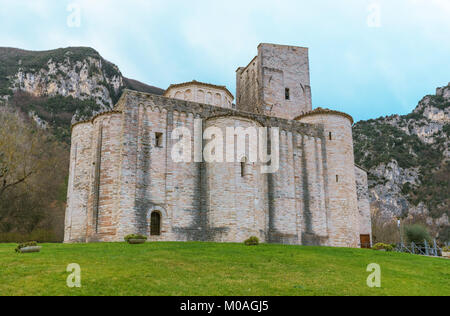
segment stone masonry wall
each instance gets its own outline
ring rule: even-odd
[[[92,241],[115,241],[117,225],[117,193],[119,182],[119,166],[120,142],[122,115],[118,113],[100,116],[93,121],[75,125],[72,131],[72,144],[68,193],[68,206],[66,212],[65,242]]]
[[[85,123],[74,126],[72,130],[72,139],[70,159],[70,168],[68,186],[67,206],[65,220],[65,231],[64,242],[86,242],[87,211],[90,188],[91,171],[92,133],[92,123]]]
[[[258,54],[260,62],[262,90],[262,106],[266,115],[279,117],[287,119],[293,119],[303,112],[307,112],[312,110],[308,52],[308,48],[268,44],[261,44],[258,48]],[[289,101],[285,97],[285,88],[289,89]]]
[[[326,170],[326,193],[328,197],[327,217],[328,245],[342,247],[358,247],[359,243],[359,213],[357,199],[352,135],[351,122],[348,118],[337,114],[316,114],[300,118],[301,122],[316,124],[321,124],[324,128],[325,140]]]
[[[250,145],[256,152],[258,144],[251,144],[247,138],[246,143],[246,152],[244,156],[237,156],[237,137],[232,136],[235,140],[234,153],[236,162],[214,162],[206,163],[206,190],[207,196],[206,203],[209,234],[212,240],[226,242],[241,242],[255,235],[265,243],[266,239],[268,212],[267,197],[267,184],[266,175],[261,173],[261,162],[252,163],[249,159],[249,151]],[[206,128],[212,127],[219,128],[225,137],[227,127],[243,128],[254,127],[261,127],[261,125],[252,120],[237,117],[217,117],[206,121]],[[225,156],[228,150],[224,141],[223,147]]]
[[[88,213],[87,232],[89,241],[115,241],[117,226],[117,194],[119,186],[120,156],[122,125],[122,114],[118,113],[110,114],[97,117],[93,122],[93,126],[92,130],[93,136],[92,164],[91,171],[92,176],[90,196],[88,206]]]
[[[149,213],[157,207],[163,214],[163,225],[170,223],[163,231],[163,236],[150,238],[154,240],[202,240],[235,241],[248,235],[252,229],[246,233],[245,229],[233,230],[235,232],[243,232],[224,238],[220,237],[220,229],[215,229],[220,223],[211,223],[212,215],[208,203],[211,191],[208,191],[209,171],[206,163],[173,163],[170,157],[170,151],[176,140],[172,140],[171,132],[176,125],[188,128],[193,136],[194,117],[203,119],[204,124],[211,118],[220,117],[234,126],[239,121],[252,121],[259,126],[276,126],[285,129],[316,136],[320,133],[320,129],[299,123],[225,109],[145,94],[129,93],[122,103],[125,122],[123,140],[124,150],[127,154],[122,163],[122,177],[125,173],[130,180],[123,184],[121,189],[123,193],[120,204],[131,207],[125,213],[122,205],[120,229],[126,228],[126,231],[120,232],[117,238],[136,231],[136,227],[140,227],[139,232],[145,234],[148,223]],[[144,155],[139,155],[139,140],[152,139],[155,132],[164,133],[164,150],[155,148],[153,144],[147,144],[148,148]],[[250,213],[242,217],[254,218],[256,227],[255,235],[261,235],[261,221],[268,222],[264,217],[254,217]],[[228,198],[234,203],[240,200],[235,197],[243,189],[242,184],[233,196],[231,192]],[[136,186],[140,187],[139,180],[143,175],[147,179],[143,189],[131,190]],[[139,183],[131,183],[135,172]],[[264,215],[264,208],[262,204],[257,211]],[[245,180],[255,183],[265,183],[262,181],[250,181],[251,175]],[[235,215],[236,220],[230,226],[236,226],[239,221]],[[233,117],[238,113],[240,118]],[[142,137],[136,137],[140,132]],[[263,197],[258,203],[263,203]],[[207,127],[203,125],[202,131]],[[136,217],[134,213],[141,214]],[[142,117],[146,117],[142,123]],[[228,180],[223,178],[224,183]],[[251,168],[257,170],[256,166]]]
[[[262,106],[262,98],[260,94],[260,82],[261,77],[260,66],[260,62],[257,55],[250,63],[247,67],[241,67],[237,69],[236,74],[236,108],[241,111],[262,114],[264,113]]]
[[[368,179],[367,172],[355,165],[355,171],[356,183],[358,202],[359,218],[360,228],[360,235],[372,235],[370,203],[368,188]]]
[[[242,67],[237,70],[236,77],[237,86],[236,88],[237,110],[246,111],[263,114],[292,120],[304,112],[308,112],[312,110],[308,49],[301,47],[267,44],[260,44],[258,47],[258,55],[246,68]],[[289,98],[286,100],[286,89],[288,89]]]
[[[122,241],[125,235],[135,233],[146,234],[151,240],[179,241],[194,240],[240,242],[252,235],[258,236],[264,241],[284,243],[357,247],[360,227],[356,193],[350,121],[339,115],[318,115],[303,117],[301,122],[168,98],[126,90],[115,109],[118,113],[105,114],[87,123],[73,126],[71,168],[65,242],[99,241]],[[273,174],[261,175],[257,164],[246,166],[247,173],[242,177],[240,163],[220,164],[200,162],[179,163],[172,161],[171,150],[178,139],[171,139],[174,127],[184,127],[194,135],[194,118],[202,119],[201,132],[210,125],[223,129],[228,126],[257,126],[276,127],[280,129],[280,170]],[[161,236],[150,236],[150,214],[158,211],[162,218]],[[82,158],[74,156],[82,142]],[[157,142],[157,133],[162,138],[162,142]],[[327,137],[331,130],[332,140]]]
[[[198,82],[194,81],[194,82],[182,84],[182,85],[173,87],[169,87],[164,96],[171,98],[188,101],[195,102],[217,106],[228,108],[232,108],[233,101],[233,97],[225,89],[212,87],[211,85],[205,84]]]

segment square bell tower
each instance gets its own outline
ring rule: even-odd
[[[312,110],[308,48],[263,43],[258,46],[258,55],[245,67],[238,68],[236,72],[236,106],[237,110],[262,114],[269,116],[278,117],[286,119],[293,119],[305,112],[308,112]]]

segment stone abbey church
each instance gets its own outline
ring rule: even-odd
[[[236,70],[236,100],[226,87],[194,81],[170,86],[162,96],[126,90],[112,111],[97,114],[89,120],[75,123],[72,128],[70,171],[65,228],[65,242],[118,242],[129,234],[144,234],[152,241],[195,241],[242,242],[252,236],[257,236],[262,242],[345,247],[359,247],[371,243],[371,226],[366,172],[354,165],[352,133],[353,120],[348,114],[323,108],[312,109],[308,48],[268,44],[259,44],[257,56],[245,67]],[[279,142],[279,167],[276,172],[263,173],[261,166],[270,162],[250,162],[244,159],[233,162],[209,162],[205,161],[175,162],[171,154],[174,144],[180,141],[171,134],[179,126],[194,132],[196,124],[200,119],[202,131],[212,127],[225,131],[229,127],[278,129],[277,139],[268,132],[267,143]],[[199,147],[204,148],[207,142],[204,138]],[[190,144],[195,147],[195,138]]]

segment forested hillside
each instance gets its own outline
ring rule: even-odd
[[[355,155],[356,163],[369,170],[369,185],[372,209],[383,222],[393,225],[396,218],[401,218],[412,222],[417,221],[427,225],[439,239],[447,242],[450,238],[449,222],[450,198],[450,153],[449,149],[450,135],[450,85],[437,89],[436,95],[425,96],[412,113],[404,116],[397,115],[359,122],[354,127]]]

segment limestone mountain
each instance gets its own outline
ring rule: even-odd
[[[355,162],[369,170],[369,187],[372,210],[379,210],[383,217],[387,220],[399,217],[404,218],[420,217],[424,218],[429,226],[435,228],[436,235],[442,240],[448,241],[450,236],[449,222],[450,196],[450,153],[449,149],[450,135],[450,83],[447,87],[438,88],[435,95],[428,95],[423,98],[413,112],[407,115],[396,115],[365,121],[358,122],[354,127]]]
[[[110,109],[116,102],[125,88],[158,94],[162,94],[164,90],[135,81],[124,77],[117,66],[106,60],[94,49],[85,47],[72,47],[46,51],[28,51],[15,48],[8,48],[0,47],[0,102],[12,104],[31,116],[41,125],[50,126],[61,139],[67,142],[70,137],[68,133],[72,116],[76,119],[89,116],[93,113]]]

